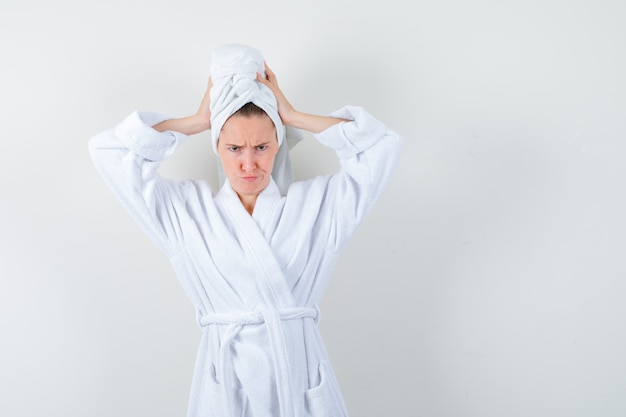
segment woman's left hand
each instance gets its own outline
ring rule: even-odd
[[[275,95],[277,102],[279,115],[284,125],[300,129],[314,133],[318,133],[333,125],[346,120],[337,118],[310,114],[298,111],[291,105],[279,88],[276,76],[270,68],[265,64],[266,77],[264,78],[261,74],[257,73],[257,80],[261,83],[269,88]]]
[[[266,86],[272,91],[276,98],[277,102],[279,115],[284,125],[291,125],[291,122],[297,112],[287,99],[279,87],[277,79],[274,73],[265,62],[265,71],[266,75],[265,79],[260,73],[257,73],[257,80],[261,83]]]

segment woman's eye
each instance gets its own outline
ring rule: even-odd
[[[233,152],[236,152],[240,150],[240,147],[235,146],[231,146],[230,148],[229,146],[229,150]]]
[[[259,145],[258,147],[257,145],[257,150],[262,151],[266,150],[267,149],[267,145]]]

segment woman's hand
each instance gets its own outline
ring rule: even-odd
[[[266,79],[261,74],[257,73],[257,80],[269,88],[274,94],[277,101],[279,115],[284,125],[304,130],[314,133],[318,133],[332,126],[345,120],[332,117],[314,115],[301,112],[296,110],[289,102],[280,89],[275,75],[271,69],[265,64]]]
[[[279,116],[285,125],[291,125],[292,120],[297,112],[293,106],[289,102],[279,87],[276,76],[265,62],[265,67],[266,79],[259,73],[257,73],[257,80],[270,89],[276,98],[278,107]]]
[[[208,85],[196,114],[181,118],[165,120],[153,126],[154,129],[160,132],[167,131],[174,131],[189,135],[197,134],[210,129],[211,125],[210,120],[211,116],[210,109],[210,91],[212,87],[212,81],[209,76]]]
[[[211,77],[209,77],[207,87],[196,115],[200,120],[204,121],[205,127],[205,131],[211,128],[210,121],[211,117],[210,108],[210,91],[213,86]]]

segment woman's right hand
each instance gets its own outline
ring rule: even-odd
[[[208,85],[197,112],[190,116],[179,118],[166,120],[153,126],[154,129],[160,132],[167,131],[174,131],[189,135],[197,134],[210,129],[211,128],[210,97],[210,91],[212,87],[212,81],[209,76]]]
[[[203,130],[209,130],[211,126],[210,121],[211,117],[210,106],[210,91],[213,85],[211,77],[209,77],[207,87],[203,97],[196,115],[203,123],[207,127]]]

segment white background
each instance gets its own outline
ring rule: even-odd
[[[135,225],[98,176],[89,159],[86,140],[140,108],[180,116],[194,112],[205,89],[212,48],[230,41],[259,47],[294,105],[304,111],[325,114],[345,104],[363,105],[407,140],[394,182],[344,252],[322,307],[321,328],[351,416],[498,417],[533,416],[626,416],[626,220],[626,3],[620,0],[436,1],[162,1],[3,1],[0,6],[0,97],[2,122],[0,160],[0,415],[10,417],[184,416],[199,335],[193,310],[164,256]],[[196,135],[162,169],[169,177],[215,179],[215,161],[206,135]],[[336,170],[335,156],[309,137],[292,152],[298,179]]]

